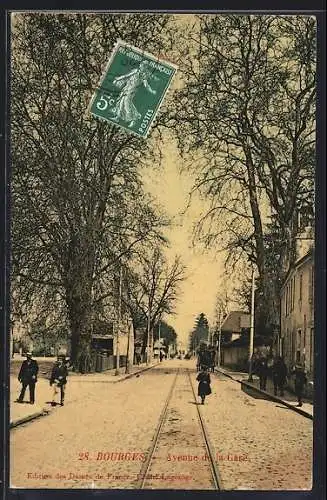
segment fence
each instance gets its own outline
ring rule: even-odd
[[[96,372],[100,372],[116,368],[116,357],[117,356],[98,353],[95,355],[94,364],[95,370]],[[126,355],[121,355],[119,358],[119,367],[125,367],[126,365]]]

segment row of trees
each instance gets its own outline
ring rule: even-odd
[[[192,36],[186,31],[179,36],[181,53],[180,64],[184,84],[175,94],[173,104],[161,121],[176,131],[180,150],[196,178],[193,189],[200,192],[210,203],[210,207],[198,222],[195,235],[207,248],[214,246],[227,252],[227,265],[229,269],[237,267],[241,261],[253,263],[257,267],[261,312],[265,332],[271,333],[274,325],[278,324],[280,283],[288,264],[295,259],[295,237],[298,230],[298,212],[305,213],[307,218],[313,218],[314,196],[316,65],[316,22],[314,17],[306,16],[244,15],[199,15]]]
[[[119,128],[92,118],[88,110],[89,102],[118,37],[153,53],[159,53],[169,45],[173,33],[170,16],[161,15],[151,16],[145,14],[121,15],[42,14],[18,14],[13,16],[11,100],[12,152],[12,309],[16,318],[40,313],[40,304],[46,312],[47,321],[66,322],[70,330],[71,355],[75,368],[88,367],[93,323],[97,318],[112,317],[117,311],[118,295],[131,316],[135,327],[144,323],[149,314],[152,328],[161,315],[172,311],[184,269],[179,259],[169,266],[164,257],[164,248],[167,244],[162,232],[170,224],[163,212],[144,191],[141,176],[142,168],[157,161],[156,144],[122,132]],[[123,294],[119,293],[120,271],[123,275]]]

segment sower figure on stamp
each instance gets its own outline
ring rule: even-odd
[[[65,364],[65,356],[58,356],[58,359],[54,366],[52,370],[50,381],[50,386],[53,386],[53,391],[52,406],[56,406],[56,398],[59,391],[60,391],[60,405],[63,406],[64,404],[65,393],[65,389],[67,381],[68,372],[67,368]]]
[[[37,361],[32,359],[32,353],[28,352],[26,354],[26,360],[24,360],[21,366],[20,371],[18,375],[18,379],[22,384],[22,388],[19,397],[16,401],[22,404],[27,386],[29,386],[30,404],[34,404],[35,400],[35,385],[37,381],[38,365]]]
[[[137,91],[142,85],[149,92],[152,94],[156,94],[156,90],[152,89],[147,80],[150,76],[150,73],[147,61],[142,61],[139,66],[128,73],[118,77],[113,80],[114,85],[122,89],[118,96],[115,107],[111,110],[115,113],[113,120],[117,121],[120,119],[129,122],[129,127],[133,127],[134,123],[141,118],[141,114],[136,108],[133,101]]]
[[[196,380],[199,381],[198,388],[198,396],[200,396],[201,400],[201,404],[204,404],[205,398],[206,396],[211,394],[211,385],[210,387],[211,381],[210,376],[208,372],[208,368],[205,366],[203,366],[200,373],[198,375]]]

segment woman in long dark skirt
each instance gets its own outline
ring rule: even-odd
[[[205,398],[206,396],[211,394],[211,385],[210,387],[211,381],[210,376],[208,372],[208,368],[204,366],[201,371],[198,375],[196,380],[199,381],[198,388],[198,395],[200,396],[201,400],[201,404],[204,404]]]

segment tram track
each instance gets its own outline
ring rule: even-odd
[[[217,465],[215,460],[215,456],[213,448],[210,442],[209,435],[203,418],[200,410],[199,405],[196,404],[197,411],[200,424],[204,440],[206,446],[207,452],[210,458],[211,469],[213,481],[216,490],[221,490],[221,483],[222,483]],[[197,401],[196,395],[193,384],[191,378],[190,371],[191,370],[187,369],[188,376],[195,402]]]
[[[154,485],[153,480],[156,476],[155,472],[159,469],[161,480],[181,471],[185,474],[189,474],[189,489],[200,489],[221,490],[222,483],[215,459],[215,455],[199,405],[191,378],[190,370],[178,369],[174,378],[160,415],[153,439],[138,477],[136,489],[168,489],[169,485],[164,483],[164,488]],[[181,442],[185,448],[188,444],[193,453],[183,455],[179,454]],[[173,461],[166,460],[167,450],[169,451],[168,456],[173,457]],[[179,458],[187,460],[183,463],[179,462]],[[170,488],[176,489],[176,483]],[[181,484],[177,483],[178,489],[181,488]],[[192,401],[188,400],[191,394]]]
[[[177,379],[180,369],[178,369],[174,378],[163,408],[159,418],[159,422],[154,435],[153,442],[148,453],[146,461],[144,463],[140,473],[140,480],[138,485],[138,489],[143,489],[146,481],[147,475],[150,469],[152,459],[159,440],[160,432],[165,421],[170,400],[171,400],[172,394],[176,384]]]

